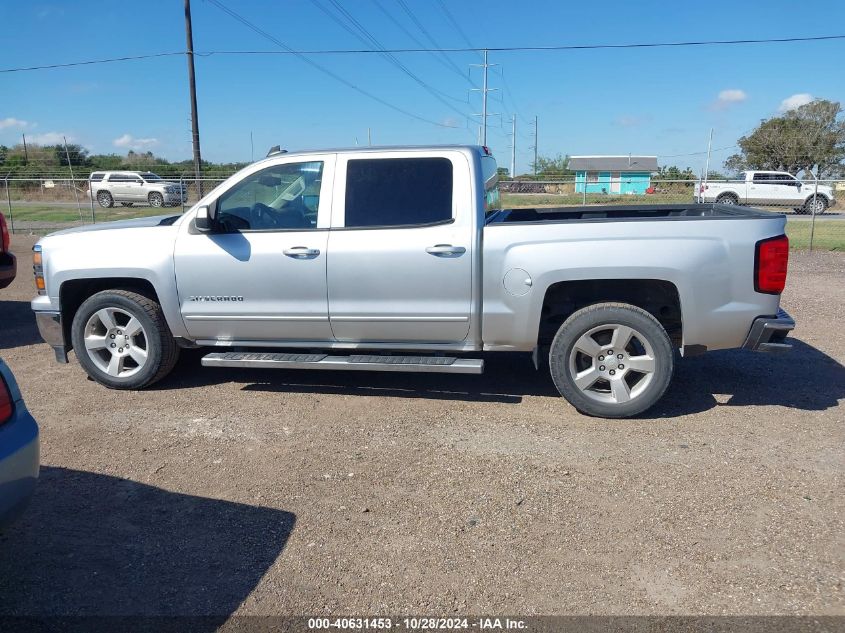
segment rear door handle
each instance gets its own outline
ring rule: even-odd
[[[466,252],[466,247],[454,246],[450,244],[438,244],[433,246],[428,247],[425,249],[427,253],[437,256],[459,255]]]
[[[317,257],[320,253],[320,249],[314,249],[303,246],[295,246],[283,250],[284,255],[297,259],[308,259]]]

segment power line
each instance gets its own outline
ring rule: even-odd
[[[474,46],[460,25],[455,19],[451,13],[443,0],[437,0],[442,11],[448,20],[464,41],[470,48],[474,48]]]
[[[428,119],[397,106],[354,84],[318,63],[312,60],[304,54],[296,51],[224,5],[218,0],[207,0],[232,17],[260,35],[314,68],[352,89],[369,98],[395,111],[420,121],[440,127],[453,128],[457,127]]]
[[[425,27],[408,6],[404,0],[397,0],[400,6],[425,37],[443,57],[445,61],[457,71],[462,72],[446,54],[446,49],[442,49],[434,38]]]
[[[810,42],[817,41],[844,40],[845,35],[829,35],[805,37],[728,40],[714,40],[644,43],[576,45],[521,46],[499,47],[456,47],[450,48],[434,47],[375,49],[338,49],[296,50],[282,45],[283,51],[242,50],[222,50],[195,52],[195,55],[209,56],[216,55],[292,55],[296,56],[311,55],[371,54],[394,53],[434,53],[481,52],[485,49],[492,52],[514,52],[621,49],[729,45]],[[145,59],[160,57],[184,55],[186,51],[177,51],[74,62],[24,67],[0,69],[0,73],[20,72]],[[221,6],[213,0],[208,0],[214,4]],[[463,76],[462,72],[456,68],[459,74]]]
[[[125,56],[113,58],[99,59],[65,63],[15,68],[0,69],[0,72],[5,73],[19,72],[60,68],[109,63],[127,61],[132,61],[145,59],[185,55],[186,51],[177,51],[175,52],[166,52],[133,56]]]
[[[702,151],[698,152],[670,155],[658,155],[657,158],[672,158],[703,155],[707,154],[707,151]],[[712,149],[711,152],[725,151],[726,150],[733,149],[739,146],[735,144],[728,146]]]
[[[357,31],[341,20],[318,0],[310,1],[334,21],[364,44],[370,43],[380,49],[384,48],[379,40],[336,0],[328,0],[335,8]],[[467,118],[467,114],[445,101],[443,97],[459,100],[433,87],[415,74],[393,55],[385,52],[382,57],[398,68],[405,74],[442,103],[462,117]]]
[[[425,50],[425,45],[399,21],[383,6],[379,0],[371,0],[383,14],[409,38],[420,47],[421,50]],[[474,87],[476,87],[468,77],[452,64],[441,56],[438,51],[432,50],[430,52],[435,60],[448,70],[456,74],[463,79],[468,81]]]

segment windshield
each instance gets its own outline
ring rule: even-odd
[[[140,175],[146,182],[159,181],[163,179],[159,176],[150,172],[145,172],[147,173],[141,173]]]

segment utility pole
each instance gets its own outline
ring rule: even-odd
[[[25,162],[28,163],[28,154],[25,136],[25,134],[22,134],[24,153],[25,151]]]
[[[201,160],[200,141],[198,121],[195,76],[190,0],[185,0],[184,5],[186,34],[187,54],[191,108],[192,132],[193,156],[198,199],[202,197],[201,166]]]
[[[482,111],[480,115],[474,115],[481,117],[481,122],[480,145],[487,146],[487,118],[492,115],[488,113],[487,105],[488,103],[488,93],[496,89],[488,88],[488,69],[499,64],[488,64],[488,49],[483,50],[483,64],[472,64],[473,67],[479,67],[483,69],[482,88],[478,89],[473,88],[472,91],[480,91],[482,95]]]
[[[369,126],[367,130],[368,146],[372,146],[371,132],[371,128]]]
[[[510,175],[511,179],[514,179],[516,175],[515,172],[516,150],[516,114],[512,115],[511,150],[511,156]]]
[[[538,152],[538,117],[539,116],[535,115],[534,128],[534,148],[533,146],[534,154],[534,163],[533,167],[534,175],[537,176]]]
[[[711,127],[709,136],[707,152],[705,171],[703,182],[706,186],[709,174],[710,161],[712,144],[713,128]]]
[[[79,215],[81,222],[82,218],[81,206],[79,201],[78,192],[75,183],[75,179],[70,156],[67,144],[66,138],[64,135],[63,138],[64,146],[66,154],[66,157],[71,176],[72,186],[74,192]]]
[[[254,150],[253,133],[254,132],[250,131],[250,136],[251,156],[251,161],[249,162],[254,162]]]

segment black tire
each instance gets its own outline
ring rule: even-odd
[[[598,303],[576,311],[561,325],[551,345],[549,360],[551,376],[560,394],[579,411],[592,416],[607,418],[624,418],[634,416],[650,408],[663,396],[671,381],[674,368],[674,353],[670,339],[662,325],[653,315],[633,305],[621,303]],[[624,358],[617,361],[617,351],[607,358],[623,369],[607,368],[611,361],[606,360],[599,366],[599,355],[589,361],[593,364],[582,371],[599,368],[610,373],[621,372],[619,376],[599,378],[591,388],[583,389],[576,384],[572,371],[578,371],[578,364],[588,358],[575,348],[593,330],[598,337],[606,333],[600,326],[608,326],[607,331],[622,326],[633,329],[634,333],[627,345],[618,351]],[[651,349],[651,354],[646,353],[646,357],[653,355],[653,371],[641,374],[630,366],[625,370],[622,364],[629,359],[641,359],[646,342]],[[614,380],[625,381],[630,398],[627,402],[615,402],[610,382]],[[609,340],[604,343],[592,338],[602,350],[596,354],[606,353]]]
[[[828,207],[829,203],[826,197],[820,195],[816,197],[817,207],[814,215],[820,215],[825,213]],[[803,209],[805,214],[813,214],[813,203],[814,197],[810,196],[805,202]]]
[[[739,199],[735,194],[731,193],[725,193],[717,196],[716,202],[720,204],[735,205],[739,204]]]
[[[170,331],[158,302],[153,299],[133,291],[116,289],[96,293],[83,302],[74,316],[71,328],[73,346],[80,364],[89,376],[98,383],[113,389],[130,390],[141,389],[154,383],[168,374],[176,364],[179,354],[179,349]],[[115,309],[136,318],[142,326],[147,358],[142,366],[132,375],[125,377],[110,375],[97,365],[86,348],[85,337],[89,321],[95,313],[104,309]]]
[[[130,202],[121,202],[120,204],[124,207],[132,207],[134,203]]]
[[[162,194],[157,192],[151,192],[148,196],[148,201],[150,206],[155,207],[164,207],[164,199]]]
[[[112,195],[107,191],[99,191],[96,196],[97,200],[101,207],[106,208],[112,208],[114,205],[114,201]]]

